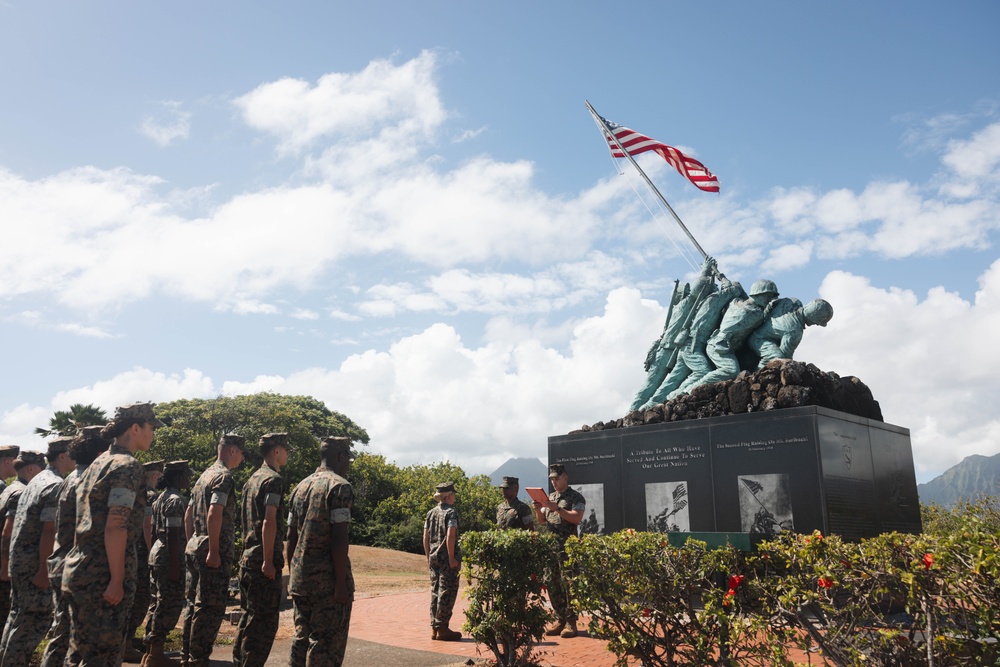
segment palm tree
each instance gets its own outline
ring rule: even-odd
[[[109,420],[103,410],[91,404],[74,404],[66,411],[56,411],[50,420],[48,429],[39,427],[35,429],[35,433],[44,437],[48,437],[52,435],[75,436],[82,427],[96,425],[104,425]]]

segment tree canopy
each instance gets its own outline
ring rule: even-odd
[[[217,458],[217,445],[222,434],[233,433],[244,436],[247,442],[245,461],[234,473],[238,490],[263,460],[256,443],[261,436],[270,432],[286,432],[290,433],[291,453],[283,474],[288,484],[293,486],[316,469],[319,462],[319,439],[330,435],[350,437],[355,443],[368,444],[369,437],[366,431],[342,413],[331,410],[321,401],[310,396],[293,396],[270,393],[259,393],[250,395],[204,399],[185,399],[157,404],[156,416],[168,425],[157,430],[151,451],[138,456],[143,461],[159,459],[173,460],[188,459],[194,472],[199,473],[210,465]]]
[[[90,404],[73,404],[67,411],[56,411],[49,421],[49,428],[36,427],[35,433],[43,437],[48,437],[53,435],[66,436],[75,436],[81,428],[86,426],[103,425],[109,420],[103,409]]]

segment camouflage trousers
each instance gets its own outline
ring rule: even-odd
[[[149,616],[144,641],[147,646],[165,642],[168,634],[176,626],[184,607],[185,597],[185,580],[183,574],[175,581],[171,580],[166,569],[161,571],[151,570],[150,577],[150,591],[151,599]]]
[[[553,560],[555,561],[550,569],[550,576],[547,582],[548,594],[553,610],[560,622],[576,623],[577,615],[571,603],[567,578],[569,572],[565,563],[567,556],[565,549],[561,546],[558,553]]]
[[[345,654],[353,602],[353,594],[350,601],[344,604],[337,604],[332,601],[332,594],[305,596],[293,595],[295,634],[291,648],[290,667],[341,667]]]
[[[11,604],[11,595],[12,589],[11,580],[0,581],[0,619],[6,619],[9,615]]]
[[[457,598],[460,580],[460,568],[452,568],[445,564],[441,566],[432,565],[430,569],[431,593],[430,616],[432,628],[448,628],[452,616],[453,608]]]
[[[151,599],[150,572],[148,561],[148,552],[145,548],[137,550],[139,556],[137,565],[135,598],[133,602],[130,620],[127,632],[127,639],[134,637],[137,629],[144,621],[148,613]],[[143,552],[147,557],[143,560]]]
[[[69,609],[67,599],[61,590],[61,578],[50,578],[50,588],[53,594],[54,614],[49,632],[49,641],[43,655],[41,667],[62,667],[68,650],[70,639],[70,626]]]
[[[186,596],[189,603],[184,612],[183,641],[183,656],[189,667],[208,667],[215,640],[223,619],[228,599],[229,576],[232,564],[223,562],[219,568],[208,568],[199,554],[186,554],[187,575],[186,584]]]
[[[53,602],[51,588],[41,589],[34,585],[30,579],[17,577],[12,580],[12,597],[11,608],[0,641],[0,664],[13,667],[28,666],[31,655],[44,637],[52,621]]]
[[[278,627],[281,598],[282,579],[280,569],[273,580],[264,576],[259,569],[241,568],[239,582],[242,613],[233,649],[233,667],[263,667],[270,653]]]
[[[131,605],[134,594],[134,581],[126,575],[123,600],[115,606],[102,599],[106,584],[95,582],[92,588],[70,592],[64,590],[63,597],[67,602],[70,614],[70,644],[64,664],[68,667],[107,667],[121,664],[124,646],[122,639],[130,619]]]

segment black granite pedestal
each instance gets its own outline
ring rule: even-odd
[[[625,528],[670,532],[736,532],[770,535],[785,530],[807,533],[816,530],[854,540],[892,531],[919,533],[921,529],[919,505],[908,429],[819,407],[813,406],[557,436],[548,438],[548,462],[565,464],[572,485],[586,497],[589,506],[581,531],[610,533]]]

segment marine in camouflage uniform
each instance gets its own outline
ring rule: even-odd
[[[550,533],[554,535],[559,545],[557,555],[558,567],[551,567],[552,574],[547,585],[551,604],[558,620],[555,626],[545,632],[550,636],[559,635],[565,638],[575,637],[577,633],[576,624],[577,616],[571,605],[568,593],[567,573],[565,563],[567,557],[565,545],[569,537],[576,535],[577,527],[582,520],[586,509],[586,501],[581,494],[568,486],[568,476],[562,464],[551,464],[549,468],[549,477],[555,489],[547,498],[554,507],[546,507],[544,513],[541,504],[533,503],[539,522],[544,522]]]
[[[177,624],[185,601],[185,548],[184,517],[187,501],[181,492],[190,486],[191,471],[186,460],[167,462],[164,467],[164,479],[158,484],[166,489],[153,503],[151,534],[154,543],[150,552],[150,586],[151,600],[149,617],[144,640],[147,650],[142,667],[158,667],[175,663],[165,658],[162,651],[168,634]]]
[[[286,549],[290,566],[289,590],[294,604],[295,637],[292,644],[290,662],[291,667],[338,667],[342,665],[347,641],[354,594],[354,583],[348,553],[348,531],[354,494],[352,487],[345,477],[349,468],[351,440],[345,437],[328,437],[321,444],[321,465],[316,472],[300,482],[291,496]]]
[[[284,482],[279,470],[287,463],[289,445],[287,433],[269,433],[260,438],[259,445],[264,462],[245,484],[242,495],[241,521],[243,540],[243,551],[240,562],[240,580],[241,617],[233,649],[233,667],[263,667],[270,653],[278,626],[282,589],[282,575],[284,567],[283,540],[284,504],[283,500]]]
[[[72,469],[73,463],[66,453],[71,437],[60,437],[49,444],[47,457],[49,465],[31,480],[21,496],[16,514],[10,548],[9,571],[13,588],[11,608],[0,643],[0,664],[12,667],[27,667],[30,657],[44,636],[52,620],[53,599],[49,584],[46,560],[51,553],[54,542],[58,494],[64,475]]]
[[[453,506],[455,490],[452,482],[437,484],[435,498],[440,503],[429,511],[425,519],[423,534],[424,549],[428,559],[431,588],[430,616],[433,640],[454,641],[461,639],[461,634],[450,629],[449,625],[459,588],[460,571],[459,566],[461,555],[457,542],[458,520],[458,513]]]
[[[137,566],[136,542],[142,538],[142,524],[145,512],[145,474],[141,463],[134,458],[134,451],[146,451],[152,443],[154,429],[162,425],[154,416],[151,403],[143,403],[119,407],[113,420],[101,432],[105,438],[114,440],[108,451],[98,456],[82,475],[76,490],[76,528],[73,547],[64,562],[62,589],[69,605],[71,629],[70,646],[65,662],[66,666],[101,667],[120,664],[124,647],[123,638],[130,619],[131,604],[134,597]]]
[[[505,500],[497,506],[496,527],[501,530],[514,529],[523,529],[532,530],[534,526],[533,510],[525,503],[518,499],[519,481],[517,477],[504,476],[499,487],[503,492]]]
[[[55,612],[49,632],[49,640],[42,658],[42,667],[59,667],[63,665],[70,641],[70,624],[68,603],[61,589],[62,576],[65,558],[73,547],[76,524],[76,488],[87,466],[102,452],[108,448],[108,443],[100,435],[103,426],[84,427],[69,447],[68,454],[76,463],[76,469],[65,478],[60,486],[57,503],[55,547],[47,562],[50,586],[52,592]]]
[[[158,460],[144,463],[146,505],[143,520],[143,535],[136,545],[137,560],[136,590],[132,606],[130,620],[125,637],[126,641],[125,656],[126,662],[138,662],[142,655],[133,644],[136,631],[146,618],[150,604],[150,582],[149,559],[152,542],[151,529],[152,507],[156,495],[155,487],[163,472],[164,460]]]
[[[4,519],[0,527],[2,531],[2,539],[0,539],[0,577],[8,583],[10,594],[6,600],[7,606],[4,625],[14,611],[13,606],[14,588],[9,569],[9,563],[11,540],[18,506],[25,490],[33,477],[40,473],[45,463],[44,456],[36,452],[22,452],[14,462],[17,479],[0,496],[0,505],[4,510]],[[2,631],[0,631],[0,639],[2,639]]]
[[[9,494],[5,494],[7,487],[5,480],[15,475],[14,462],[21,451],[18,445],[5,445],[0,447],[0,529],[2,529],[6,516],[6,509],[5,502]],[[0,578],[0,622],[5,623],[10,607],[11,584],[8,576],[3,573],[4,578]]]
[[[245,442],[245,437],[228,433],[220,439],[217,460],[203,472],[193,488],[191,498],[194,526],[194,534],[188,542],[185,552],[187,575],[186,584],[188,599],[192,601],[184,610],[183,655],[189,667],[208,667],[216,636],[224,617],[228,596],[230,575],[235,561],[235,520],[236,504],[235,483],[231,470],[242,464]],[[209,512],[222,514],[218,535],[211,535],[209,529]]]

